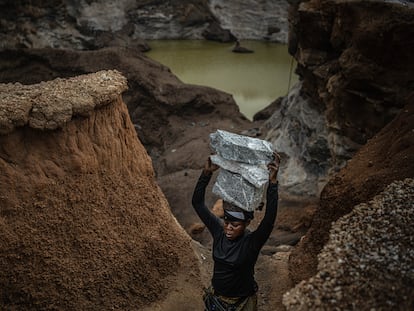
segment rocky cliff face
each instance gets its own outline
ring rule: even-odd
[[[410,51],[414,50],[413,40],[414,32],[414,4],[403,1],[318,1],[300,1],[290,7],[289,52],[294,56],[298,63],[296,71],[301,78],[300,90],[294,88],[289,96],[277,107],[274,115],[265,123],[265,128],[271,130],[267,138],[275,142],[285,154],[285,170],[290,172],[286,178],[286,183],[293,192],[301,193],[318,194],[326,181],[326,174],[331,175],[343,167],[348,159],[376,133],[395,117],[404,104],[404,100],[414,87],[414,64]]]
[[[301,197],[309,196],[317,197],[325,184],[333,165],[328,143],[328,131],[323,113],[320,109],[316,109],[307,96],[302,91],[303,82],[299,82],[292,88],[287,96],[276,101],[273,109],[273,113],[268,120],[265,121],[262,127],[266,133],[266,140],[271,141],[283,158],[281,171],[278,178],[283,189],[294,195]]]
[[[127,89],[126,79],[117,71],[102,71],[69,79],[59,79],[34,85],[0,84],[0,210],[1,254],[0,267],[1,308],[25,310],[40,309],[134,309],[142,307],[166,294],[166,289],[175,287],[173,281],[183,268],[197,269],[189,238],[179,226],[171,214],[166,200],[156,183],[150,159],[138,138],[120,94]],[[198,288],[197,277],[186,281],[193,288]]]
[[[371,198],[395,179],[414,176],[413,168],[409,153],[409,143],[412,139],[412,98],[407,97],[413,89],[414,63],[408,51],[413,50],[414,10],[413,5],[400,2],[358,1],[308,1],[299,3],[296,9],[291,11],[292,25],[289,48],[298,61],[298,73],[304,78],[301,92],[313,106],[324,114],[325,122],[323,139],[328,148],[332,167],[343,165],[345,159],[350,158],[359,145],[369,142],[352,161],[343,173],[335,176],[322,191],[320,209],[316,215],[311,229],[292,257],[293,275],[296,281],[309,277],[315,272],[317,262],[316,255],[327,240],[330,223],[351,210],[353,206]],[[398,118],[384,129],[374,140],[368,141],[376,132],[387,124],[397,111],[401,111]]]
[[[209,3],[210,10],[219,21],[222,28],[227,29],[239,39],[266,40],[276,42],[286,43],[288,36],[288,26],[287,15],[289,3],[285,0],[269,0],[265,1],[247,0],[211,0]]]
[[[293,252],[290,259],[291,274],[295,282],[312,277],[316,272],[316,268],[318,263],[317,256],[328,240],[331,223],[347,213],[351,212],[354,206],[368,201],[381,192],[388,185],[394,181],[414,177],[414,133],[413,129],[414,119],[414,96],[406,98],[406,104],[397,117],[364,145],[352,159],[348,161],[347,166],[343,169],[330,180],[321,193],[319,208],[314,217],[311,227],[306,235]],[[393,235],[390,231],[383,234],[384,241],[393,242]],[[386,230],[388,220],[385,217],[383,226]],[[412,204],[408,204],[405,208],[412,209]],[[364,248],[363,242],[358,247]],[[361,223],[361,231],[365,224]],[[392,204],[388,208],[393,209]]]
[[[285,43],[287,39],[286,1],[272,1],[260,2],[253,0],[245,1],[241,4],[231,3],[234,7],[228,5],[226,0],[221,3],[214,1],[212,6],[208,0],[165,1],[147,0],[96,1],[72,0],[24,1],[0,3],[0,48],[43,48],[47,47],[58,48],[95,49],[110,46],[135,47],[142,51],[148,50],[150,46],[143,40],[166,39],[206,39],[224,42],[236,41],[233,30],[239,39],[247,39],[276,41]],[[266,15],[265,19],[250,8],[260,8],[260,12]],[[236,16],[229,20],[228,16]]]
[[[295,55],[299,65],[297,71],[304,79],[303,91],[309,95],[324,106],[327,125],[331,134],[330,144],[342,145],[344,150],[352,148],[353,144],[362,145],[393,118],[398,110],[402,108],[404,99],[413,89],[414,64],[410,53],[414,48],[412,40],[414,33],[414,5],[401,2],[367,1],[310,1],[299,4],[297,12],[292,13],[292,29],[289,45],[290,52]],[[334,151],[333,155],[339,159],[349,156],[345,151]]]

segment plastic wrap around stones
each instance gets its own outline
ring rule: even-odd
[[[220,130],[218,130],[210,135],[212,149],[217,153],[211,157],[212,162],[221,168],[218,176],[212,191],[226,201],[248,211],[252,211],[258,206],[262,199],[265,186],[268,180],[268,173],[266,165],[272,160],[273,152],[273,145],[267,141],[240,135]]]

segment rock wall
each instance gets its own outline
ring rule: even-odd
[[[411,38],[414,34],[414,5],[401,2],[368,1],[309,1],[300,3],[297,13],[291,14],[293,18],[289,46],[290,51],[298,62],[298,74],[304,78],[304,91],[324,106],[328,129],[331,133],[331,145],[343,146],[340,151],[333,150],[332,154],[339,160],[350,156],[345,151],[348,147],[351,151],[353,144],[362,145],[392,119],[403,105],[403,100],[413,89],[414,64],[410,53],[414,48]]]
[[[414,50],[413,40],[414,32],[414,4],[403,1],[326,1],[313,0],[292,2],[289,13],[290,26],[289,37],[289,52],[294,56],[298,63],[296,71],[302,83],[300,90],[293,88],[291,93],[276,110],[274,116],[267,121],[264,128],[271,129],[267,139],[277,142],[286,158],[285,163],[296,163],[293,170],[287,166],[282,169],[291,170],[286,175],[299,176],[289,181],[290,190],[297,193],[306,192],[317,196],[328,178],[345,165],[355,152],[396,116],[404,105],[404,100],[414,88],[414,63],[410,51]],[[314,119],[309,128],[309,117],[315,114],[321,116]],[[289,116],[288,112],[294,110],[298,112]],[[291,150],[299,150],[293,156]],[[278,121],[283,114],[283,122]]]
[[[0,84],[0,230],[2,238],[0,244],[0,309],[39,310],[138,309],[164,296],[177,285],[173,281],[183,272],[183,268],[197,271],[197,260],[191,250],[191,241],[171,215],[167,201],[157,185],[149,156],[139,141],[121,94],[127,87],[127,80],[118,71],[102,71],[92,74],[29,85],[15,84]],[[189,287],[200,289],[199,278],[186,278]]]
[[[287,43],[288,35],[288,1],[284,0],[269,0],[265,1],[249,0],[211,0],[209,3],[210,10],[217,18],[224,29],[227,29],[239,39],[264,40],[275,42]]]
[[[138,0],[105,1],[101,0],[90,1],[78,0],[58,0],[36,1],[24,0],[20,1],[7,1],[0,3],[0,48],[43,48],[48,47],[57,48],[96,49],[111,46],[133,47],[145,52],[151,47],[143,40],[176,39],[205,39],[226,42],[236,41],[233,30],[240,39],[268,40],[287,43],[287,1],[268,1],[264,4],[260,1],[248,1],[242,5],[232,2],[229,7],[226,0],[222,3],[213,2],[212,13],[210,1],[204,0],[176,0],[172,1]],[[260,12],[256,13],[250,7],[260,8]],[[228,16],[234,16],[229,24]],[[262,14],[266,14],[264,20]]]
[[[328,136],[328,132],[323,112],[315,107],[306,95],[302,91],[302,82],[298,82],[290,91],[288,96],[280,99],[279,104],[274,106],[273,113],[269,119],[265,121],[262,127],[266,133],[266,140],[270,141],[282,156],[281,169],[279,176],[279,182],[283,189],[289,193],[301,197],[317,197],[320,193],[326,183],[327,177],[333,165],[331,159],[331,155],[329,151]]]
[[[331,223],[346,214],[352,211],[353,207],[359,204],[367,202],[382,191],[393,181],[414,177],[414,93],[406,99],[406,104],[397,117],[364,145],[339,173],[329,180],[321,194],[319,207],[313,219],[311,228],[292,253],[290,259],[290,267],[293,280],[297,283],[314,275],[318,264],[317,257],[319,253],[328,240]],[[385,233],[383,239],[392,239],[392,233]],[[412,209],[412,205],[406,207]]]
[[[59,48],[94,49],[111,46],[135,47],[142,51],[148,50],[149,46],[143,39],[203,39],[202,33],[210,23],[216,25],[219,31],[224,31],[209,11],[206,0],[172,1],[167,2],[138,0],[104,1],[100,0],[92,1],[77,0],[73,1],[65,0],[30,1],[25,0],[16,2],[8,2],[0,4],[1,11],[0,16],[2,27],[0,34],[2,48],[42,48],[46,47]]]
[[[296,284],[317,274],[318,255],[328,241],[332,222],[351,212],[356,205],[369,201],[394,181],[414,177],[413,141],[413,89],[414,63],[409,53],[414,48],[412,39],[413,35],[414,8],[412,3],[397,1],[388,2],[378,1],[308,1],[299,3],[290,13],[292,24],[288,48],[298,61],[297,71],[302,78],[301,94],[315,110],[322,111],[328,135],[324,136],[329,151],[332,168],[330,180],[321,192],[319,206],[308,232],[291,254],[290,265],[292,279]],[[329,305],[335,297],[321,298],[313,282],[300,285],[300,291],[306,296],[287,302],[292,308],[315,309],[315,297],[319,296],[323,308],[331,309],[336,305]],[[374,299],[381,290],[381,285],[372,274],[372,285],[363,296],[362,300]],[[355,285],[359,284],[359,279],[346,279],[343,275],[328,282]],[[362,244],[356,246],[362,257],[367,255]],[[392,234],[386,232],[381,236],[387,241],[392,241]],[[347,308],[351,306],[353,297],[346,296]],[[357,223],[359,230],[364,230],[364,223]],[[368,267],[360,272],[368,272],[373,267]],[[339,173],[335,173],[342,165],[346,165]],[[297,122],[299,128],[306,122]],[[407,250],[402,250],[401,256],[405,256]],[[413,304],[407,300],[402,305]],[[316,289],[315,293],[304,289]],[[276,128],[273,132],[284,133]],[[298,305],[299,299],[304,305]],[[375,261],[370,264],[381,264]],[[394,292],[389,295],[399,295]]]

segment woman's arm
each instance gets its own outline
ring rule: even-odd
[[[202,221],[206,226],[212,235],[220,230],[222,230],[222,226],[218,218],[212,213],[209,210],[206,206],[204,201],[206,188],[211,178],[213,172],[219,167],[211,162],[209,157],[205,166],[199,178],[194,191],[192,199],[192,204],[196,212]]]
[[[264,217],[257,229],[254,233],[254,238],[256,246],[260,249],[268,239],[273,229],[277,214],[278,202],[278,185],[277,176],[279,168],[280,160],[280,156],[276,153],[274,153],[274,161],[268,164],[269,174],[269,183],[267,188],[266,199],[266,208]]]

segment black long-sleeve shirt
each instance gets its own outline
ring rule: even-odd
[[[254,278],[254,267],[258,257],[260,250],[269,237],[273,228],[277,213],[278,197],[278,188],[277,184],[269,183],[267,190],[265,215],[258,227],[254,232],[245,231],[244,235],[234,240],[229,240],[225,235],[223,225],[219,218],[209,211],[204,202],[206,188],[212,176],[202,173],[198,181],[193,194],[192,203],[195,210],[200,218],[213,236],[213,248],[214,270],[212,280],[212,284],[217,294],[229,297],[242,297],[249,296],[255,293],[257,289],[257,284]]]

